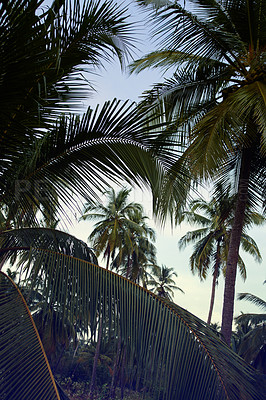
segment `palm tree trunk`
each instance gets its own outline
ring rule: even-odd
[[[110,252],[111,254],[109,243],[108,245],[107,252],[107,256],[106,269],[108,270],[109,269],[110,257]]]
[[[234,308],[235,286],[237,267],[240,243],[244,221],[246,205],[248,198],[248,190],[251,166],[251,161],[252,149],[248,148],[243,150],[238,188],[238,193],[234,221],[230,237],[226,271],[224,295],[221,332],[224,340],[230,346],[231,341],[232,327]]]
[[[126,357],[126,345],[123,349],[122,363],[121,368],[121,376],[120,380],[121,390],[121,400],[123,400],[124,396],[124,393],[126,381],[125,373]]]
[[[118,338],[118,342],[116,356],[114,364],[112,379],[111,383],[110,392],[109,397],[110,395],[110,399],[114,399],[115,397],[116,381],[117,379],[116,374],[117,376],[117,371],[121,356],[121,335],[119,334]]]
[[[98,361],[100,354],[100,349],[102,334],[102,316],[100,319],[99,325],[98,338],[95,353],[93,365],[93,368],[91,380],[90,391],[89,398],[92,399],[94,398],[94,394],[96,383],[96,373]]]
[[[217,244],[217,249],[215,266],[213,275],[212,288],[211,295],[210,306],[207,322],[210,326],[212,316],[214,303],[216,287],[218,274],[220,263],[220,239],[218,239]]]
[[[129,277],[131,266],[132,262],[131,264],[131,258],[129,254],[128,256],[127,269],[126,274],[126,278],[129,279]]]

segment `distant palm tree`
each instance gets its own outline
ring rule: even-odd
[[[178,290],[184,293],[184,291],[175,284],[173,277],[177,277],[176,271],[174,273],[174,268],[168,267],[164,265],[160,266],[154,265],[151,272],[152,278],[148,280],[148,285],[153,286],[150,290],[156,293],[160,297],[165,298],[171,301],[173,301],[174,290]]]
[[[191,224],[199,225],[201,228],[186,233],[179,241],[179,247],[183,248],[188,245],[194,243],[194,249],[190,259],[190,266],[193,274],[198,273],[200,279],[206,279],[211,266],[213,270],[213,276],[210,305],[207,323],[210,324],[214,305],[216,287],[221,269],[225,274],[226,263],[231,230],[234,217],[234,212],[236,199],[236,195],[230,195],[230,185],[225,190],[220,183],[215,188],[214,195],[210,201],[206,201],[202,199],[192,201],[190,205],[190,211],[186,211],[179,217],[179,221],[185,220]],[[242,249],[250,254],[259,262],[262,260],[260,252],[254,240],[244,232],[251,224],[258,225],[262,224],[266,220],[263,216],[247,209],[244,229],[242,233],[241,240]],[[246,280],[246,268],[243,260],[239,255],[238,265],[242,278]],[[198,210],[203,212],[203,214],[196,213]]]
[[[118,254],[121,259],[122,257],[123,249],[126,245],[126,250],[130,255],[133,251],[134,245],[132,242],[132,231],[137,232],[141,235],[144,230],[140,225],[131,218],[137,211],[142,212],[143,209],[140,203],[129,202],[130,189],[123,188],[118,193],[112,188],[105,192],[109,200],[106,205],[100,203],[96,204],[86,203],[84,213],[81,219],[86,220],[99,220],[95,223],[95,227],[89,236],[89,239],[98,257],[101,253],[106,261],[106,268],[108,269],[110,264],[110,260],[115,258]]]
[[[129,242],[123,241],[122,249],[115,258],[112,263],[112,268],[118,270],[122,275],[139,284],[141,283],[146,288],[148,277],[148,268],[152,265],[156,264],[156,248],[153,242],[155,241],[155,231],[147,225],[146,221],[147,217],[143,213],[143,209],[136,208],[136,209],[130,211],[129,216],[130,220],[137,224],[137,229],[134,229],[134,226],[131,226],[130,233]]]
[[[236,337],[237,345],[237,353],[256,368],[265,374],[266,372],[266,301],[250,293],[238,293],[238,300],[246,300],[260,307],[264,312],[256,314],[254,313],[242,314],[235,318],[235,321],[237,325],[237,333]]]

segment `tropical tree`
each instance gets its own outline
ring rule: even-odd
[[[153,122],[141,114],[138,108],[115,102],[106,103],[100,111],[89,110],[84,116],[66,115],[58,117],[58,113],[66,98],[73,102],[81,82],[75,80],[86,57],[93,56],[92,65],[96,65],[104,41],[103,59],[121,42],[121,48],[127,44],[113,27],[125,28],[123,14],[115,19],[117,7],[111,8],[115,15],[111,22],[105,12],[111,3],[84,2],[84,7],[77,1],[54,1],[50,7],[43,2],[17,0],[1,2],[0,11],[1,56],[1,141],[1,210],[4,214],[6,228],[32,225],[39,218],[35,211],[49,209],[49,205],[75,207],[73,193],[95,199],[96,192],[104,187],[108,178],[151,183],[160,180],[159,172],[171,164],[171,153],[162,148],[158,130],[146,123]],[[88,262],[89,249],[72,237],[64,243],[61,239],[67,234],[58,231],[51,241],[52,231],[44,235],[44,242],[28,240],[32,233],[20,229],[1,233],[1,255],[28,250],[29,259],[22,271],[27,277],[32,290],[42,290],[44,316],[52,307],[56,307],[58,321],[66,321],[87,333],[95,334],[95,328],[99,320],[103,320],[103,332],[114,331],[120,335],[129,353],[130,372],[129,381],[132,386],[137,381],[141,389],[149,391],[156,397],[175,399],[185,396],[193,399],[232,398],[262,399],[264,380],[238,358],[222,343],[215,340],[211,330],[201,321],[177,306],[169,303],[121,277]],[[24,299],[19,290],[7,276],[0,272],[0,366],[1,374],[0,389],[1,397],[22,400],[60,398],[48,364],[34,323]],[[192,356],[197,368],[190,368]],[[153,151],[153,144],[160,152],[161,157]],[[77,257],[75,249],[81,250],[82,257]],[[88,39],[96,42],[94,47],[89,45]],[[114,318],[109,318],[111,310]]]
[[[144,233],[144,227],[134,220],[137,213],[143,214],[143,208],[140,203],[129,202],[129,197],[131,189],[122,188],[117,194],[113,188],[110,188],[106,193],[108,200],[107,205],[100,203],[95,205],[90,203],[85,205],[85,212],[81,218],[84,220],[97,220],[100,222],[96,222],[94,230],[90,234],[89,239],[98,257],[103,252],[103,258],[106,258],[106,268],[109,269],[110,260],[115,258],[117,256],[116,262],[117,268],[120,263],[124,252],[127,252],[128,256],[132,254],[134,246],[132,239],[133,232],[138,232],[140,235]]]
[[[148,270],[152,265],[156,264],[156,249],[154,242],[156,237],[153,229],[147,225],[146,221],[147,217],[143,213],[143,209],[142,205],[140,209],[131,210],[129,214],[129,219],[138,225],[136,230],[134,226],[131,226],[129,233],[130,237],[130,242],[123,241],[122,249],[121,249],[112,262],[112,269],[116,269],[122,275],[131,280],[146,287],[149,274]]]
[[[219,184],[215,190],[213,196],[210,201],[200,199],[192,201],[190,205],[190,211],[185,211],[178,220],[185,220],[191,224],[195,224],[202,227],[186,233],[179,241],[179,247],[183,248],[188,245],[193,243],[195,244],[193,252],[190,258],[190,265],[192,273],[198,273],[200,279],[206,279],[208,272],[211,267],[213,276],[210,305],[207,323],[210,324],[213,310],[216,287],[221,270],[225,275],[226,267],[226,263],[228,252],[228,248],[234,215],[236,196],[230,194],[230,185],[226,190]],[[246,209],[245,221],[241,237],[241,241],[242,249],[252,255],[257,262],[261,262],[262,258],[259,250],[255,242],[245,231],[253,225],[260,225],[265,222],[265,218],[256,212]],[[243,260],[239,254],[238,265],[241,276],[245,280],[246,278],[246,268]],[[197,211],[204,212],[199,214]]]
[[[235,1],[219,0],[213,1],[197,0],[181,3],[174,1],[152,1],[138,0],[141,5],[150,6],[153,34],[159,43],[160,49],[145,56],[133,64],[132,70],[137,72],[150,67],[174,70],[173,76],[146,93],[143,106],[154,104],[154,111],[170,122],[176,141],[180,146],[181,154],[171,172],[165,188],[162,192],[165,196],[162,213],[173,210],[175,187],[182,177],[182,169],[189,169],[193,181],[208,180],[218,176],[224,181],[236,177],[237,196],[235,211],[235,217],[229,245],[225,283],[222,325],[222,332],[227,343],[230,344],[233,315],[237,262],[246,206],[249,202],[260,207],[265,199],[266,155],[265,128],[266,124],[265,109],[266,75],[265,70],[266,6],[264,0],[239,0]],[[172,195],[173,203],[168,197]]]
[[[117,194],[114,189],[110,188],[106,193],[107,197],[107,206],[101,203],[97,204],[89,203],[85,204],[85,213],[81,218],[84,220],[97,220],[94,230],[90,234],[89,239],[97,255],[103,254],[103,258],[106,258],[106,269],[109,269],[110,260],[114,260],[116,257],[117,269],[125,255],[127,260],[126,275],[128,278],[131,267],[131,256],[134,250],[135,244],[132,240],[137,231],[142,236],[143,229],[135,219],[136,213],[143,214],[143,209],[140,204],[133,202],[129,202],[130,189],[122,188]],[[100,350],[103,332],[103,322],[100,317],[99,322],[98,337],[94,359],[90,392],[90,397],[93,398],[96,384],[96,374],[97,366],[100,355]],[[118,352],[122,351],[118,347]],[[119,337],[119,342],[122,340]]]
[[[184,291],[175,284],[173,277],[177,277],[176,273],[172,267],[167,267],[163,264],[161,267],[157,265],[153,265],[152,268],[151,277],[148,281],[148,285],[153,286],[150,290],[155,293],[160,297],[173,301],[174,290],[178,290],[184,293]]]
[[[254,313],[243,313],[235,318],[237,333],[235,342],[237,342],[237,353],[255,368],[266,374],[266,302],[262,299],[250,293],[238,293],[238,300],[246,300],[260,307],[264,312],[256,314]]]

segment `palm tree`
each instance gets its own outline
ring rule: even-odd
[[[78,67],[89,56],[94,56],[91,64],[95,65],[103,40],[105,44],[103,58],[108,57],[107,50],[120,42],[121,36],[112,27],[119,25],[122,31],[126,27],[123,17],[107,19],[111,14],[104,12],[111,3],[84,2],[84,7],[77,1],[54,1],[51,6],[35,9],[47,3],[17,0],[2,2],[0,6],[1,54],[6,55],[1,60],[1,124],[0,200],[8,227],[35,223],[37,209],[42,211],[48,205],[64,202],[74,208],[72,192],[95,199],[95,192],[105,186],[103,175],[112,179],[124,178],[138,182],[142,179],[153,183],[162,168],[152,149],[153,140],[160,150],[161,144],[157,129],[145,127],[148,119],[140,114],[138,108],[115,102],[106,103],[100,111],[93,113],[90,109],[83,117],[70,115],[58,118],[58,111],[65,97],[73,101]],[[130,352],[130,385],[134,384],[136,376],[142,384],[142,389],[169,399],[189,397],[195,399],[205,394],[206,400],[218,395],[221,399],[232,398],[262,399],[261,379],[216,338],[204,323],[176,305],[171,304],[112,272],[104,270],[87,260],[88,248],[73,238],[61,240],[66,234],[57,231],[53,241],[51,231],[32,248],[28,231],[26,236],[19,230],[2,233],[1,238],[13,243],[1,249],[5,252],[15,251],[17,240],[29,250],[29,261],[25,273],[33,290],[42,289],[44,313],[54,304],[59,315],[85,332],[94,331],[97,319],[103,315],[103,331],[108,332],[109,320],[117,335],[121,335]],[[1,396],[15,400],[36,399],[36,395],[45,399],[60,399],[41,342],[27,306],[19,290],[5,274],[0,272],[0,367],[2,378],[0,382]],[[161,155],[167,165],[170,153],[162,151]],[[87,38],[96,42],[94,48],[88,48]],[[84,257],[80,259],[75,252],[76,245]],[[191,368],[191,356],[195,361],[196,368]],[[115,318],[107,319],[111,309]],[[92,20],[87,19],[90,9]],[[158,386],[151,385],[156,379]],[[147,136],[149,129],[153,137]]]
[[[237,327],[237,353],[253,366],[265,374],[266,372],[266,341],[265,343],[266,335],[266,302],[262,299],[250,293],[238,293],[238,300],[246,300],[260,307],[265,312],[257,314],[253,313],[239,315],[235,320]],[[245,330],[242,330],[244,326]]]
[[[127,246],[128,255],[133,252],[132,231],[143,233],[143,228],[130,217],[138,211],[142,213],[143,209],[139,203],[129,202],[129,197],[131,189],[122,188],[117,194],[113,188],[110,188],[106,193],[108,198],[108,202],[106,206],[100,203],[96,205],[89,203],[86,204],[84,213],[81,219],[86,220],[98,220],[93,231],[90,234],[89,239],[98,257],[103,252],[103,258],[106,258],[106,269],[109,269],[110,260],[115,258],[117,252],[118,252],[118,256],[121,260],[123,249]]]
[[[153,242],[155,241],[155,231],[147,225],[146,221],[147,217],[143,213],[143,207],[133,209],[130,211],[128,216],[131,221],[138,225],[132,225],[128,231],[129,240],[123,240],[121,251],[117,254],[112,263],[112,269],[116,269],[122,275],[131,280],[146,287],[148,276],[148,268],[152,265],[156,264],[156,248]]]
[[[154,110],[171,123],[169,131],[173,133],[180,148],[181,154],[171,172],[163,193],[168,197],[176,193],[174,189],[182,177],[182,168],[190,170],[192,181],[209,180],[220,175],[221,180],[236,179],[237,196],[234,221],[229,245],[225,283],[222,323],[222,332],[226,342],[230,344],[233,315],[237,262],[246,206],[248,202],[261,207],[265,198],[266,165],[265,158],[266,151],[265,130],[265,90],[266,85],[265,62],[265,25],[266,6],[264,0],[239,0],[235,1],[217,0],[210,3],[203,0],[193,0],[188,3],[136,0],[142,5],[154,5],[150,8],[154,37],[159,40],[160,49],[147,55],[133,64],[132,70],[137,72],[150,67],[169,69],[174,69],[173,76],[146,93],[144,106],[154,104]],[[161,213],[175,209],[170,199],[163,199]]]
[[[195,274],[197,271],[200,279],[206,279],[209,269],[213,267],[213,276],[210,305],[207,323],[210,324],[213,310],[215,295],[215,290],[218,283],[218,279],[221,269],[225,274],[227,256],[231,230],[234,214],[234,210],[236,199],[236,195],[230,195],[230,186],[225,190],[221,185],[217,185],[214,191],[213,197],[209,202],[202,199],[192,201],[190,205],[190,211],[185,211],[179,220],[186,220],[191,224],[195,224],[202,227],[187,233],[179,240],[179,247],[182,248],[192,243],[196,243],[190,259],[190,263],[191,271]],[[265,222],[265,218],[261,215],[248,209],[246,211],[245,224],[241,238],[242,249],[252,255],[258,263],[262,260],[260,252],[255,242],[250,236],[246,234],[246,230],[253,224],[260,225]],[[246,268],[243,260],[239,255],[238,265],[242,278],[246,280]],[[199,209],[204,215],[196,213]]]
[[[152,276],[150,280],[148,280],[148,285],[152,286],[151,291],[155,292],[158,296],[164,298],[168,300],[173,301],[174,290],[178,290],[184,293],[184,291],[175,284],[173,277],[177,277],[176,271],[174,273],[174,268],[168,267],[164,265],[160,266],[154,265],[152,268]]]
[[[85,210],[81,219],[86,220],[98,220],[95,225],[94,229],[89,236],[89,240],[95,250],[97,256],[103,253],[103,258],[106,258],[106,269],[109,269],[110,260],[115,260],[114,266],[118,269],[124,257],[126,257],[126,276],[128,279],[130,271],[132,271],[132,260],[131,256],[136,248],[136,244],[135,235],[143,236],[144,228],[139,223],[142,219],[143,208],[139,203],[129,202],[129,196],[132,189],[122,188],[117,194],[114,189],[110,188],[106,193],[108,200],[106,205],[101,203],[97,204],[87,203],[85,206]],[[96,375],[96,367],[99,359],[103,325],[102,319],[100,319],[98,332],[97,350],[95,354],[91,384],[90,395],[92,398],[95,389]]]

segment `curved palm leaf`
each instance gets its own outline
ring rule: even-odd
[[[127,16],[125,11],[110,1],[90,0],[72,2],[71,0],[47,2],[43,0],[17,0],[12,2],[6,1],[0,3],[0,52],[5,55],[0,59],[0,99],[1,161],[0,174],[13,174],[17,166],[13,164],[27,153],[27,147],[35,146],[35,138],[42,139],[45,130],[50,129],[57,119],[59,111],[65,110],[72,106],[84,109],[83,102],[91,87],[83,75],[84,70],[91,72],[104,61],[113,59],[115,53],[121,61],[128,55],[128,51],[131,46],[129,38],[131,29],[126,20]],[[2,177],[1,182],[5,181],[7,177]],[[15,179],[21,179],[14,174]],[[0,191],[2,199],[2,186]]]
[[[76,195],[92,200],[98,197],[99,190],[103,191],[111,181],[125,180],[132,183],[148,185],[152,185],[155,195],[162,172],[168,169],[174,156],[173,152],[162,147],[163,141],[158,136],[161,129],[158,125],[151,126],[152,117],[148,118],[133,104],[115,100],[111,102],[106,102],[101,109],[96,108],[94,113],[90,108],[84,116],[62,117],[58,124],[41,138],[36,137],[23,153],[14,155],[9,152],[12,162],[2,176],[0,187],[0,202],[7,204],[12,214],[19,213],[22,220],[28,210],[32,210],[32,205],[39,208],[41,204],[47,208],[51,204],[57,204],[59,199],[69,209],[77,209]]]
[[[83,69],[93,69],[116,54],[122,62],[132,44],[129,38],[131,27],[127,22],[126,10],[119,7],[110,1],[93,0],[79,1],[55,1],[50,4],[43,0],[37,1],[16,0],[15,2],[1,2],[0,7],[0,44],[1,54],[5,54],[0,63],[0,128],[1,132],[0,201],[1,207],[6,205],[5,214],[8,228],[29,225],[33,225],[37,210],[54,205],[54,209],[61,206],[75,207],[72,190],[78,195],[93,198],[112,180],[124,179],[136,182],[140,179],[146,183],[152,178],[156,187],[154,168],[158,161],[151,160],[151,140],[156,148],[156,128],[148,127],[150,121],[145,118],[134,105],[122,104],[118,102],[106,103],[100,111],[98,107],[94,114],[90,108],[84,117],[70,115],[59,117],[58,111],[84,97],[86,91],[80,80],[86,81],[82,75]],[[163,164],[168,165],[169,151],[165,152]]]
[[[48,112],[50,119],[55,112],[55,107],[63,109],[67,106],[80,106],[91,87],[83,76],[84,71],[94,72],[95,67],[102,65],[103,61],[112,60],[115,53],[121,61],[129,54],[129,49],[132,48],[131,27],[127,20],[126,10],[119,7],[110,1],[88,0],[84,1],[76,0],[74,4],[70,0],[54,1],[49,4],[43,0],[37,2],[33,0],[17,0],[13,2],[1,2],[0,9],[0,21],[1,53],[6,55],[1,60],[1,85],[3,92],[0,97],[1,111],[1,123],[12,124],[7,128],[14,130],[27,126],[31,126],[28,112],[35,114],[31,122],[35,121],[35,125],[39,126],[39,117]],[[9,121],[7,115],[11,116]]]
[[[94,263],[98,265],[97,259],[93,251],[88,247],[86,243],[67,233],[58,230],[46,228],[23,228],[19,229],[16,229],[0,232],[0,262],[6,262],[10,257],[14,256],[14,253],[20,251],[29,251],[32,246],[36,246],[52,250]]]
[[[265,301],[257,296],[254,295],[250,293],[239,293],[238,296],[238,300],[243,300],[243,299],[248,301],[260,307],[266,311],[266,301]]]
[[[4,273],[0,272],[0,364],[1,375],[0,382],[0,398],[3,400],[13,399],[14,400],[34,400],[37,398],[43,400],[61,400],[43,348],[40,338],[32,318],[24,299],[16,285]]]
[[[202,321],[177,305],[164,300],[126,279],[116,274],[84,261],[49,251],[32,249],[31,260],[28,267],[33,277],[42,276],[43,292],[48,307],[55,303],[59,313],[73,320],[75,314],[75,323],[82,319],[84,326],[90,324],[90,328],[94,329],[100,317],[103,324],[103,331],[107,334],[114,331],[121,336],[123,346],[127,348],[128,378],[131,383],[137,378],[154,398],[160,397],[164,399],[225,399],[236,400],[242,397],[252,400],[262,400],[264,395],[263,388],[265,380],[235,354],[231,351],[229,347],[218,339],[216,334]]]

